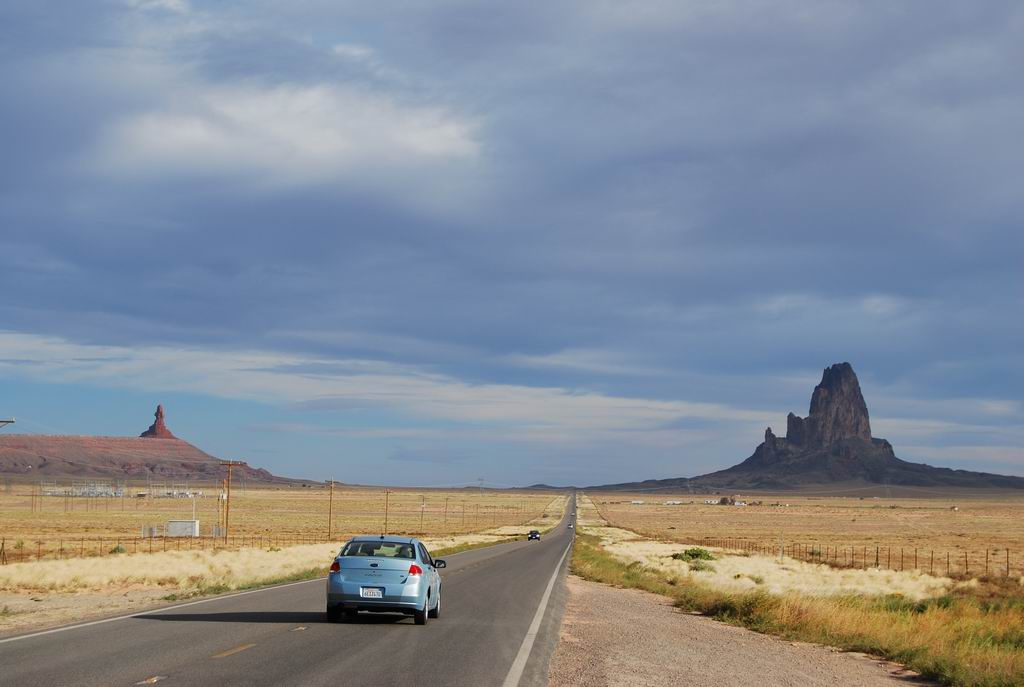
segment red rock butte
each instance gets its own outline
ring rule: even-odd
[[[218,482],[225,474],[220,460],[174,435],[167,427],[162,406],[158,406],[153,424],[138,437],[124,437],[8,434],[0,431],[0,474],[21,478],[89,478],[123,480],[154,479],[211,482]],[[253,468],[244,463],[235,467],[235,475],[256,482],[279,482],[288,480],[276,477],[266,470]]]
[[[155,421],[146,431],[140,434],[140,438],[156,438],[177,439],[166,426],[164,416],[163,405],[158,405],[155,414]]]

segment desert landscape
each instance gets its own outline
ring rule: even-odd
[[[341,540],[354,534],[380,532],[428,536],[453,535],[522,524],[540,518],[557,497],[551,493],[526,491],[395,489],[336,486],[333,491],[326,485],[282,487],[260,485],[232,489],[227,544],[233,547]],[[146,551],[153,540],[155,548],[212,545],[225,536],[213,537],[213,527],[221,523],[226,505],[220,486],[197,484],[188,486],[194,497],[152,497],[148,485],[127,486],[122,497],[41,496],[38,484],[11,485],[10,490],[0,490],[0,537],[5,541],[8,560],[20,560],[26,557],[65,557],[85,553],[102,554],[119,545],[134,552],[139,545]],[[162,538],[168,520],[191,520],[198,519],[201,537]],[[143,528],[156,528],[156,538],[143,536]]]
[[[695,544],[711,544],[739,549],[796,548],[862,567],[866,553],[869,566],[874,568],[877,549],[881,568],[934,570],[948,573],[965,575],[1006,574],[1009,559],[1009,574],[1024,574],[1024,494],[1011,492],[981,493],[950,489],[945,494],[931,489],[921,498],[809,496],[798,493],[738,493],[727,496],[657,493],[587,492],[602,516],[612,524],[661,540]]]
[[[751,516],[733,516],[748,507],[718,506],[724,514],[712,521],[717,529],[716,545],[697,545],[675,529],[684,526],[685,516],[629,517],[627,507],[583,493],[578,496],[579,531],[572,568],[583,580],[648,591],[672,599],[676,607],[735,625],[789,639],[824,644],[854,652],[863,652],[898,662],[904,667],[889,671],[903,678],[927,678],[946,684],[992,687],[1019,684],[1024,672],[1024,658],[1019,649],[1024,618],[1024,574],[1018,570],[997,570],[971,575],[913,568],[894,569],[883,566],[836,566],[820,558],[789,555],[768,544],[761,550],[740,547],[730,534],[754,525]],[[880,531],[896,533],[897,521],[878,519]],[[984,531],[984,516],[968,527],[973,532]],[[848,676],[820,677],[821,682],[851,680]],[[627,524],[651,526],[653,521],[659,525],[644,532]],[[1005,515],[1006,504],[995,503],[992,510]],[[828,532],[829,526],[819,524],[808,531]]]

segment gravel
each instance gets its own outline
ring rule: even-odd
[[[845,685],[863,687],[933,684],[900,666],[861,654],[841,652],[831,647],[786,641],[677,610],[669,599],[642,591],[613,588],[571,576],[566,579],[569,596],[562,625],[560,641],[550,662],[549,686],[585,685],[589,687],[615,686],[676,687],[681,684],[726,685],[733,687],[804,687]]]

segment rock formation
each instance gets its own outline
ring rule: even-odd
[[[813,391],[808,415],[804,419],[789,412],[785,438],[777,437],[769,426],[765,432],[764,440],[749,458],[731,468],[692,478],[679,478],[597,487],[615,489],[645,488],[786,489],[804,486],[842,483],[855,485],[932,486],[1024,488],[1024,478],[936,467],[903,461],[895,456],[892,445],[886,440],[872,437],[868,409],[852,366],[845,362],[832,365],[824,370],[821,381]]]
[[[220,460],[172,434],[166,426],[163,407],[158,405],[153,425],[138,437],[68,436],[26,435],[0,433],[0,474],[26,480],[61,478],[89,478],[123,480],[148,480],[153,479],[218,483],[225,473]],[[252,467],[243,462],[236,463],[235,476],[256,483],[287,483],[293,481],[275,476],[266,470]]]
[[[824,369],[821,382],[813,390],[808,416],[803,418],[789,412],[785,439],[775,436],[770,427],[765,431],[765,440],[746,461],[732,468],[706,476],[735,474],[752,476],[779,485],[791,481],[822,483],[852,480],[883,482],[896,461],[891,445],[885,440],[872,438],[868,410],[852,365],[843,362]]]
[[[155,421],[147,430],[140,434],[140,438],[154,438],[177,439],[166,426],[164,418],[164,411],[162,405],[158,405],[155,414]]]

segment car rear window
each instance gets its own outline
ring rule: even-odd
[[[347,543],[341,552],[341,556],[368,556],[415,559],[415,552],[412,544],[400,542],[380,541],[353,541]]]

